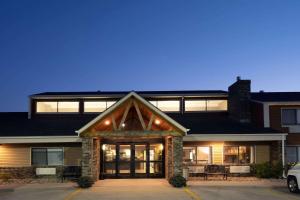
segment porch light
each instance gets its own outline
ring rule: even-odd
[[[124,128],[126,124],[124,123],[122,123],[122,127]]]
[[[109,119],[108,121],[107,119],[105,122],[105,125],[109,125],[110,123]]]
[[[160,144],[160,148],[159,146],[160,150],[161,150],[165,149],[164,148],[163,144]]]
[[[156,119],[155,122],[156,125],[158,125],[162,122],[160,120]]]

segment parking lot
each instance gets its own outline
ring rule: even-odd
[[[190,199],[199,200],[257,200],[300,200],[300,194],[291,194],[285,186],[284,180],[278,184],[278,182],[274,183],[254,182],[212,181],[195,181],[189,182],[189,187],[179,189],[171,187],[166,180],[162,179],[109,179],[111,180],[98,181],[91,189],[78,189],[74,183],[61,183],[13,185],[7,186],[0,186],[0,200],[50,200],[54,199],[61,200],[116,200],[120,199],[129,200],[151,200],[155,199],[168,200],[192,200]]]

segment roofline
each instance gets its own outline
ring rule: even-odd
[[[0,137],[0,144],[11,144],[16,143],[14,144],[21,143],[72,143],[81,142],[81,138],[77,136],[14,136],[12,137]]]
[[[184,137],[183,136],[183,140],[184,142],[203,141],[214,141],[218,142],[233,141],[282,141],[286,140],[287,133],[275,133],[277,134],[271,133],[264,133],[260,134],[259,133],[255,134],[191,134]]]
[[[168,121],[184,133],[186,134],[188,130],[180,124],[170,117],[161,111],[153,105],[147,101],[135,92],[131,92],[128,94],[113,105],[102,113],[100,114],[84,126],[75,132],[79,135],[83,132],[89,128],[97,122],[105,117],[128,99],[132,96],[133,96],[151,109],[160,115],[160,116]]]
[[[263,101],[252,99],[250,99],[251,101],[264,104],[273,105],[298,105],[300,104],[300,100],[298,101]]]

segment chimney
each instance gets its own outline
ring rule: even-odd
[[[252,80],[242,80],[240,76],[238,76],[236,82],[229,86],[228,91],[228,108],[229,114],[231,118],[238,121],[242,123],[249,123],[251,122],[250,103],[251,81]]]

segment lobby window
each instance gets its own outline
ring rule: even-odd
[[[183,162],[186,164],[210,164],[211,162],[211,148],[207,146],[199,146],[195,147],[183,147]]]
[[[224,152],[223,150],[224,159],[224,163],[229,164],[248,164],[252,163],[254,159],[253,160],[254,151],[253,147],[249,146],[224,146]]]
[[[204,111],[227,111],[227,100],[185,100],[185,111],[187,112]]]
[[[180,110],[180,101],[178,100],[159,100],[155,101],[151,101],[149,102],[158,108],[162,111],[167,112],[179,112]]]
[[[295,125],[300,124],[300,109],[282,109],[282,125]]]
[[[79,111],[79,102],[75,101],[68,101],[70,102],[64,101],[54,101],[48,102],[40,101],[36,103],[36,112],[39,113],[78,113]]]
[[[104,111],[115,103],[117,101],[85,101],[84,104],[84,112],[89,113],[103,112]]]
[[[63,149],[61,148],[32,148],[32,156],[31,161],[32,159],[32,165],[37,166],[56,166],[63,165]]]

